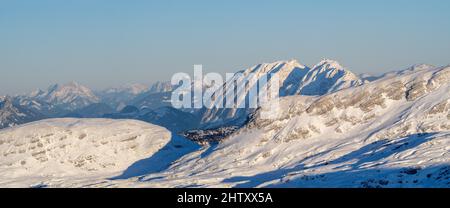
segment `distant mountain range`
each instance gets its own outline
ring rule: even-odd
[[[3,116],[0,119],[1,124],[0,128],[7,127],[47,118],[73,117],[78,118],[100,118],[114,114],[120,114],[121,110],[127,106],[137,106],[141,109],[155,109],[170,105],[170,101],[163,101],[161,96],[169,94],[172,89],[167,87],[167,82],[158,82],[151,86],[139,84],[135,84],[117,88],[112,88],[96,92],[87,87],[74,82],[62,85],[56,84],[51,86],[46,90],[37,90],[28,94],[2,98],[0,101],[6,103],[0,107]],[[138,115],[130,115],[126,118],[133,118],[138,117]],[[148,118],[141,118],[147,120],[151,120]]]
[[[171,93],[178,86],[172,86],[170,82],[158,82],[150,86],[139,84],[132,84],[100,91],[94,91],[75,82],[62,85],[56,84],[49,87],[45,90],[37,90],[31,93],[10,98],[16,109],[22,110],[3,109],[4,113],[12,117],[25,119],[10,119],[2,118],[2,128],[46,118],[72,117],[79,118],[122,118],[137,119],[160,125],[174,131],[181,131],[197,129],[211,129],[223,127],[240,127],[248,121],[250,115],[257,110],[248,107],[242,108],[205,108],[195,110],[189,109],[176,109],[171,107]],[[295,60],[281,61],[270,63],[262,63],[238,72],[244,76],[237,79],[238,84],[248,80],[251,72],[258,80],[268,74],[276,74],[280,78],[279,89],[281,97],[297,95],[319,96],[362,85],[381,78],[394,75],[388,73],[378,77],[367,75],[358,76],[353,73],[334,60],[324,59],[312,67],[306,66]],[[251,83],[246,89],[243,97],[234,97],[237,104],[248,101],[250,89],[257,83]],[[221,96],[214,102],[226,102],[225,97]],[[122,109],[129,109],[136,108],[133,112],[124,113]],[[225,92],[230,92],[229,85],[224,83]],[[430,67],[429,65],[417,65],[412,68]],[[180,115],[187,119],[179,119]]]

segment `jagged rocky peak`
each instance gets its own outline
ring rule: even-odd
[[[56,84],[49,87],[46,91],[38,90],[28,96],[30,98],[60,106],[70,110],[81,108],[93,103],[98,103],[100,100],[93,92],[91,89],[75,82],[71,82],[63,85]]]
[[[76,82],[73,81],[66,84],[61,85],[59,84],[55,84],[48,87],[47,91],[45,91],[39,90],[31,94],[37,94],[38,97],[46,97],[52,99],[56,99],[67,96],[77,95],[81,95],[92,98],[93,99],[97,99],[92,90]]]
[[[83,94],[94,97],[95,96],[89,88],[82,85],[76,82],[72,81],[67,84],[63,85],[55,85],[57,86],[56,90],[57,90],[60,92],[67,92],[69,91],[73,93],[77,92],[81,94]]]
[[[172,85],[170,81],[166,81],[162,82],[163,81],[159,81],[155,83],[150,87],[149,93],[156,93],[169,92],[173,90],[174,90],[174,86]]]

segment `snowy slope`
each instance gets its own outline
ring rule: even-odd
[[[99,177],[103,179],[120,175],[135,162],[152,156],[163,148],[170,150],[169,143],[173,143],[171,133],[163,128],[139,121],[129,120],[85,119],[51,119],[32,123],[21,126],[0,131],[0,151],[1,155],[0,166],[0,186],[15,186],[26,187],[37,183],[66,182],[68,186],[77,179],[89,181],[93,178]],[[183,153],[182,145],[190,146],[194,145],[182,141],[178,150]],[[148,165],[149,167],[163,164],[164,160],[160,160]]]
[[[51,103],[46,102],[46,101],[34,98],[27,95],[21,95],[13,97],[13,103],[18,106],[22,106],[23,107],[34,111],[44,115],[48,117],[57,117],[66,114],[70,112],[70,110],[66,109],[65,109],[61,106]]]
[[[162,187],[197,187],[201,186],[212,187],[450,187],[450,66],[419,70],[407,70],[399,72],[397,76],[387,76],[368,84],[343,90],[319,97],[297,96],[281,98],[282,109],[277,119],[269,120],[261,119],[258,111],[247,125],[215,146],[205,147],[184,157],[165,171],[157,174],[151,174],[137,181],[133,179],[109,183],[114,186]]]

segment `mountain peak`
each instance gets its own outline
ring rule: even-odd
[[[338,62],[338,61],[330,59],[325,59],[327,58],[323,59],[317,64],[313,67],[313,69],[316,68],[322,67],[326,66],[324,67],[329,68],[331,69],[332,68],[340,70],[345,68]]]
[[[39,90],[35,92],[30,94],[28,97],[43,101],[47,103],[54,103],[57,105],[63,105],[73,110],[73,109],[86,106],[93,103],[97,103],[100,99],[88,88],[75,82],[70,82],[63,85],[55,84],[48,87],[46,91]]]
[[[7,96],[0,98],[0,129],[26,123],[37,120],[44,118],[41,114],[30,110],[19,105],[14,103],[13,98],[8,96]]]

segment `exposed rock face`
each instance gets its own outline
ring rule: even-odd
[[[213,143],[217,143],[221,141],[225,138],[236,132],[239,128],[234,126],[230,126],[232,127],[222,127],[217,129],[201,130],[192,130],[184,132],[183,132],[182,136],[183,136],[197,143],[205,145]]]
[[[327,59],[325,59],[313,67],[307,73],[300,81],[296,91],[294,94],[303,95],[323,95],[329,93],[334,92],[351,87],[362,85],[363,81],[353,73],[347,70],[336,61]]]

